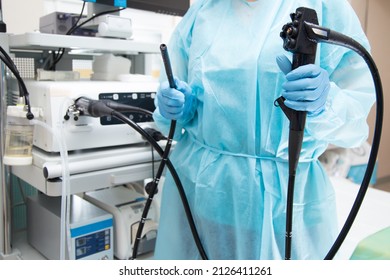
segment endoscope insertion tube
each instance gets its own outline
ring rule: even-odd
[[[374,83],[376,95],[376,115],[374,133],[369,157],[366,170],[358,194],[350,212],[344,225],[334,244],[326,256],[325,260],[333,259],[346,237],[358,213],[360,207],[364,199],[365,194],[367,190],[374,170],[379,149],[381,135],[383,123],[384,105],[383,94],[383,90],[379,72],[373,59],[369,52],[358,42],[351,38],[335,31],[311,23],[305,22],[306,32],[311,40],[318,42],[328,43],[345,47],[350,49],[356,52],[363,58],[370,70]]]
[[[156,190],[166,163],[168,162],[168,158],[173,140],[174,135],[176,126],[176,120],[171,120],[170,130],[167,139],[167,143],[164,152],[162,156],[162,160],[156,175],[149,190],[149,197],[146,203],[144,211],[142,215],[141,222],[138,228],[137,235],[134,243],[133,250],[133,255],[132,259],[135,259],[137,254],[137,248],[141,237],[144,221],[145,223],[148,208],[149,208]],[[160,49],[168,81],[171,88],[176,88],[176,86],[171,66],[167,46],[164,44],[160,44]],[[202,259],[207,259],[207,256],[202,246],[192,217],[190,214],[188,203],[187,204],[188,210],[186,211],[190,226],[192,232],[197,246]],[[186,204],[184,189],[179,188],[179,190],[183,203]],[[114,116],[119,117],[115,113]]]

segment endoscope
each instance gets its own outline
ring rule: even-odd
[[[326,260],[333,259],[333,258],[342,244],[352,225],[362,203],[374,170],[379,148],[383,121],[383,90],[379,73],[374,61],[369,53],[363,46],[353,39],[347,36],[318,25],[317,15],[315,10],[303,7],[299,7],[291,16],[292,21],[283,26],[281,34],[284,49],[293,53],[292,69],[310,63],[314,63],[317,43],[330,43],[348,48],[359,54],[366,62],[373,78],[376,94],[376,119],[372,145],[366,171],[357,196],[352,208],[342,229],[335,242],[325,258]],[[286,225],[286,242],[285,259],[290,259],[291,255],[291,245],[292,233],[291,229],[292,221],[293,197],[295,173],[299,160],[299,156],[302,145],[304,125],[305,126],[306,112],[298,111],[293,110],[284,105],[284,99],[281,97],[276,100],[279,105],[290,121],[289,148],[289,176],[287,202]]]

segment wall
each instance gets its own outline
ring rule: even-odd
[[[21,33],[28,31],[33,31],[39,29],[39,17],[44,14],[43,0],[35,0],[31,1],[21,0],[2,0],[2,6],[4,22],[7,24],[7,32],[16,34]]]
[[[390,39],[387,35],[388,32],[387,27],[390,23],[390,1],[386,0],[350,0],[351,4],[357,12],[359,17],[362,22],[371,45],[371,52],[379,71],[381,77],[385,98],[385,108],[383,128],[381,142],[378,159],[378,174],[377,172],[378,181],[377,185],[386,184],[390,183],[390,129],[387,125],[390,119],[390,113],[386,110],[390,105],[390,100],[386,98],[386,93],[390,88],[390,61],[388,57],[387,47],[390,43]],[[372,139],[373,129],[375,122],[375,109],[373,109],[369,117],[369,122],[371,130],[371,135],[370,140]]]
[[[364,29],[366,31],[367,10],[368,1],[366,0],[349,0],[349,1],[354,9],[361,22]]]
[[[386,108],[390,108],[390,99],[386,98],[386,94],[390,89],[390,63],[388,51],[388,47],[390,43],[390,39],[388,35],[388,27],[390,23],[390,1],[386,0],[368,0],[367,15],[367,35],[371,43],[372,49],[372,55],[376,63],[380,73],[385,97],[385,103],[384,101],[385,112],[382,136],[378,159],[379,163],[378,168],[378,173],[379,183],[386,183],[390,181],[390,128],[388,124],[390,120],[390,116],[389,112]],[[372,127],[374,122],[374,117],[372,114],[371,121]]]

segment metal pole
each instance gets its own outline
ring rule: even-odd
[[[10,230],[10,206],[7,193],[7,181],[9,175],[5,166],[3,163],[3,157],[5,150],[5,137],[6,115],[7,102],[6,93],[6,67],[2,62],[0,65],[1,76],[0,83],[0,134],[0,177],[1,181],[0,190],[0,255],[8,255],[11,253]],[[8,37],[6,33],[0,33],[0,40],[1,44],[6,51],[8,51]]]
[[[0,110],[1,114],[0,119],[0,146],[1,144],[0,151],[0,160],[1,168],[0,177],[1,181],[0,190],[0,213],[1,211],[0,220],[0,254],[4,254],[5,249],[4,247],[5,243],[4,232],[4,220],[5,212],[4,208],[5,208],[4,194],[6,186],[5,174],[5,170],[3,162],[4,148],[5,147],[4,142],[5,129],[4,128],[4,114],[3,105],[5,101],[4,86],[4,80],[5,72],[4,74],[5,69],[3,63],[1,63],[0,68],[1,73],[0,88],[1,97],[0,98]]]

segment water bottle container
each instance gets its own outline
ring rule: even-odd
[[[33,138],[34,126],[26,117],[26,111],[24,110],[24,106],[7,106],[7,119],[5,133],[5,151],[3,161],[5,165],[32,165],[32,154]]]

